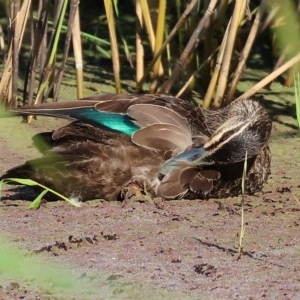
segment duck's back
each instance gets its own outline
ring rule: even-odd
[[[22,165],[12,169],[2,176],[2,178],[28,178],[36,181],[68,197],[72,197],[82,201],[101,198],[108,200],[117,200],[123,187],[134,178],[138,184],[142,184],[146,178],[149,182],[149,192],[154,194],[157,182],[155,180],[159,168],[163,161],[161,157],[156,153],[133,144],[127,135],[111,132],[80,122],[75,122],[53,132],[39,134],[33,138],[36,147],[42,152],[43,157],[29,161]],[[135,175],[135,171],[141,172],[140,167],[142,166],[144,173],[139,183],[139,177]]]

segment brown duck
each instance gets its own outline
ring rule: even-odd
[[[245,153],[249,156],[246,183],[246,193],[252,194],[260,190],[270,174],[270,161],[271,157],[268,142],[271,130],[271,121],[266,111],[259,102],[248,99],[235,101],[226,107],[216,110],[204,111],[199,107],[180,99],[163,95],[125,95],[105,94],[79,100],[58,102],[23,107],[10,111],[15,115],[41,115],[71,119],[73,122],[52,132],[43,132],[33,137],[34,144],[43,156],[7,171],[0,179],[15,178],[30,178],[66,196],[83,201],[100,198],[111,200],[121,199],[123,188],[131,184],[145,189],[153,196],[161,196],[167,199],[202,199],[235,196],[241,193],[241,182]]]

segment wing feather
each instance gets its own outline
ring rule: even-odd
[[[158,193],[162,196],[166,198],[172,199],[176,199],[185,197],[189,192],[193,192],[197,194],[207,195],[212,189],[215,181],[217,181],[220,177],[220,172],[213,170],[203,170],[190,167],[184,168],[176,168],[170,171],[162,180],[158,189]]]
[[[189,124],[186,119],[186,118],[182,116],[173,110],[167,107],[157,105],[149,104],[135,104],[128,108],[127,114],[134,119],[137,124],[141,127],[147,127],[153,124],[161,124],[159,123],[171,124],[181,128],[186,134],[191,135],[191,130]]]
[[[183,151],[188,147],[192,145],[192,140],[191,135],[187,135],[186,131],[182,129],[182,128],[172,124],[154,124],[144,128],[143,128],[135,132],[132,136],[132,142],[142,147],[154,150],[159,150],[163,151],[168,150],[175,150],[177,149]]]

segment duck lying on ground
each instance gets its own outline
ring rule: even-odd
[[[161,196],[167,199],[202,199],[235,196],[241,193],[241,184],[244,161],[246,151],[248,156],[248,166],[246,180],[246,193],[252,194],[260,190],[270,174],[270,163],[271,157],[268,145],[272,124],[267,112],[259,102],[248,99],[235,101],[226,107],[216,110],[205,111],[189,102],[174,97],[162,95],[127,95],[105,94],[72,101],[55,102],[23,107],[10,111],[15,115],[41,115],[71,119],[73,122],[52,132],[43,132],[33,137],[34,144],[43,156],[27,162],[8,171],[0,178],[26,178],[34,180],[68,197],[75,197],[82,201],[101,198],[112,200],[119,199],[123,188],[131,184],[142,189],[144,186],[151,196]]]

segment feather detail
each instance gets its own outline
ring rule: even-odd
[[[187,135],[185,131],[181,128],[175,125],[169,124],[154,124],[144,128],[143,128],[135,132],[132,136],[132,142],[139,146],[153,150],[160,150],[164,151],[169,149],[177,152],[176,150],[182,151],[188,147],[192,145],[192,140],[190,135]]]
[[[164,197],[172,199],[182,198],[187,195],[191,192],[198,194],[207,195],[212,190],[214,181],[217,181],[220,177],[220,172],[213,170],[201,170],[191,167],[184,168],[176,168],[170,171],[162,180],[160,185],[158,189],[159,194]]]
[[[203,180],[197,176],[190,184],[189,187],[190,187],[190,191],[197,194],[207,195],[212,190],[213,186],[213,182],[211,181]]]
[[[127,112],[129,116],[133,118],[135,123],[142,128],[147,127],[153,124],[165,123],[166,124],[171,124],[181,128],[187,135],[191,136],[191,130],[189,125],[186,119],[182,116],[176,112],[167,107],[150,104],[136,104],[129,107]]]
[[[106,101],[101,101],[96,104],[95,108],[99,111],[103,111],[112,113],[125,114],[126,114],[129,107],[135,103],[129,100],[125,99],[120,98],[122,99],[118,99]]]
[[[184,186],[188,186],[190,191],[194,192],[194,193],[206,195],[207,194],[212,190],[213,186],[213,181],[217,180],[220,178],[220,174],[218,171],[212,170],[200,170],[192,168],[186,168],[181,172],[180,177],[180,181],[183,185]]]
[[[177,168],[175,169],[174,169],[170,172],[162,179],[160,184],[158,188],[158,194],[163,197],[169,199],[180,199],[184,197],[188,191],[188,187],[184,187],[184,185],[180,182],[179,178],[182,171],[182,169]]]
[[[199,176],[200,176],[204,179],[210,181],[214,181],[220,179],[220,172],[216,171],[217,170],[213,170],[207,169],[209,170],[200,170],[199,172]]]
[[[212,180],[208,179],[208,180],[200,174],[205,170],[200,170],[193,168],[185,168],[180,172],[179,176],[179,180],[182,186],[189,189],[191,191],[198,194],[201,193],[205,195],[206,194],[212,190],[213,184]]]

